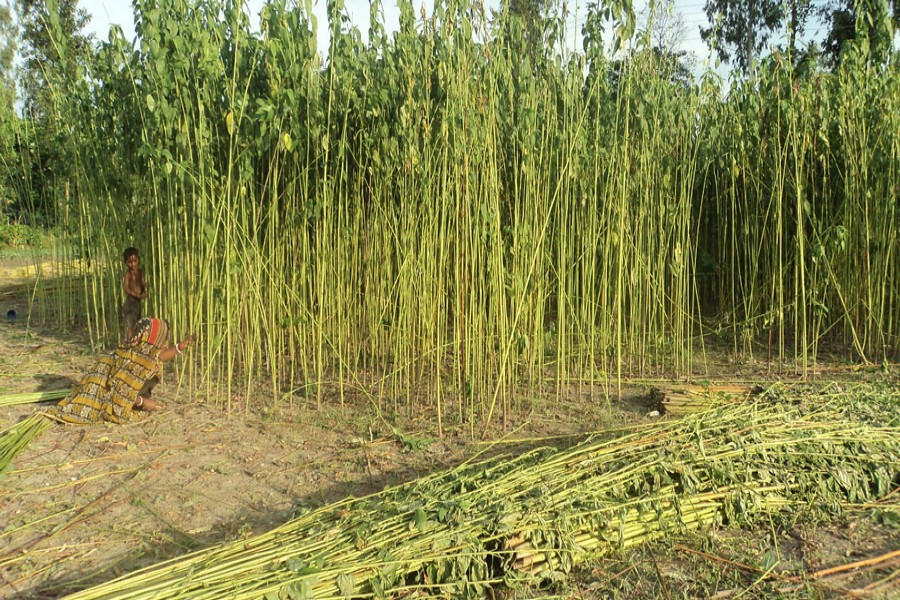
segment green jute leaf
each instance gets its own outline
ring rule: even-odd
[[[889,510],[885,510],[881,511],[875,511],[876,521],[883,525],[889,525],[896,528],[900,528],[900,512]]]
[[[833,470],[833,476],[844,489],[849,490],[852,488],[852,483],[849,475],[846,470],[842,467],[838,467]]]
[[[760,560],[760,568],[765,571],[768,571],[774,568],[780,562],[777,555],[771,550],[767,550]]]
[[[376,577],[371,580],[371,586],[374,597],[380,600],[384,599],[386,597],[385,593],[384,586],[380,578]]]
[[[341,594],[346,597],[350,597],[354,594],[355,588],[355,583],[352,574],[346,573],[340,573],[337,578],[336,581]]]
[[[310,600],[314,597],[310,583],[304,580],[289,585],[282,589],[282,596],[283,596],[290,600]]]
[[[416,528],[420,531],[424,531],[426,527],[427,523],[427,516],[425,512],[422,508],[418,508],[414,514],[414,520]]]
[[[285,562],[285,566],[289,569],[298,573],[303,571],[307,569],[309,565],[305,561],[298,559],[291,559]]]

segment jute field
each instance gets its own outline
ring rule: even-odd
[[[135,39],[114,27],[104,40],[80,37],[73,1],[22,2],[25,108],[17,110],[14,85],[0,119],[0,597],[32,599],[292,600],[314,598],[896,598],[900,581],[900,58],[896,41],[897,3],[879,0],[839,3],[854,35],[828,49],[789,43],[760,50],[726,77],[712,61],[698,66],[638,22],[630,0],[579,3],[553,2],[542,19],[523,22],[520,3],[434,2],[430,11],[401,0],[393,30],[375,1],[364,37],[341,0],[329,0],[322,24],[307,1],[266,0],[255,18],[236,0],[133,0]],[[121,338],[125,263],[137,247],[148,286],[142,313],[168,321],[183,353],[142,342],[171,359],[155,395],[166,407],[123,425],[62,426],[35,412],[58,399]]]

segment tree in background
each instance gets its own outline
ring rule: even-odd
[[[651,4],[647,19],[646,28],[649,44],[660,66],[669,70],[668,78],[674,83],[682,85],[690,85],[692,81],[693,62],[686,51],[678,49],[685,37],[686,29],[682,15],[678,11],[674,0],[661,0]]]
[[[805,32],[807,23],[814,12],[813,0],[790,0],[787,6],[786,23],[786,27],[788,38],[788,48],[790,55],[796,59],[800,55],[805,55],[806,51],[798,51],[797,44],[797,38]]]
[[[544,11],[547,7],[548,0],[509,0],[509,11],[520,20],[527,52],[534,62],[535,57],[538,56],[543,46],[543,39],[545,19]]]
[[[13,12],[8,4],[2,4],[0,8],[0,109],[5,117],[7,110],[13,111],[16,95],[14,65],[14,59],[18,44],[18,29],[13,19]]]
[[[893,32],[900,27],[900,3],[896,0],[831,0],[821,12],[823,17],[829,24],[829,31],[823,45],[823,51],[829,64],[834,67],[840,63],[841,50],[846,42],[857,40],[860,36],[857,28],[861,27],[868,39],[871,58],[876,62],[884,62],[889,54],[892,42]]]
[[[677,9],[675,0],[661,0],[651,4],[647,18],[646,29],[653,47],[669,52],[676,53],[686,34],[686,28],[682,14]]]
[[[730,63],[745,75],[749,73],[754,59],[765,47],[772,33],[782,22],[784,7],[780,0],[706,0],[704,9],[711,25],[707,28],[701,28],[701,36],[716,52],[720,59]]]
[[[82,32],[91,17],[84,9],[78,8],[78,0],[21,0],[18,5],[19,17],[22,28],[22,74],[20,83],[26,112],[37,118],[45,116],[52,105],[52,86],[62,82],[71,83],[81,79],[84,65],[91,53],[93,36]]]
[[[14,150],[18,116],[15,112],[16,91],[14,58],[17,49],[18,29],[13,19],[13,12],[8,4],[2,4],[0,8],[0,225],[7,219],[16,197],[11,184],[11,175],[15,168]]]
[[[69,195],[69,175],[75,160],[67,154],[67,146],[61,143],[60,127],[66,127],[66,117],[59,113],[60,99],[71,97],[84,81],[86,69],[93,51],[93,36],[82,32],[90,17],[86,11],[78,7],[77,0],[21,0],[17,7],[22,34],[21,56],[22,60],[19,81],[25,119],[29,130],[21,136],[18,149],[20,164],[25,165],[18,202],[20,213],[27,212],[36,225],[52,226],[56,224],[57,210],[65,196]]]

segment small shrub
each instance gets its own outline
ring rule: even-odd
[[[42,240],[43,235],[40,230],[26,225],[18,224],[0,224],[0,247],[15,247],[34,246],[39,245]]]

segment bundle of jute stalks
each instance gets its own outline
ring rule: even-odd
[[[682,419],[598,434],[578,445],[562,450],[548,448],[465,465],[360,499],[349,499],[310,511],[265,534],[193,553],[70,596],[74,599],[250,599],[431,596],[460,597],[483,595],[487,587],[563,576],[581,559],[706,525],[744,526],[785,510],[819,517],[839,511],[847,503],[869,502],[889,494],[900,481],[900,422],[896,417],[900,391],[872,391],[864,399],[841,392],[820,390],[786,397],[774,391]],[[879,414],[887,415],[887,427],[869,421]]]
[[[761,386],[741,385],[725,385],[673,384],[652,388],[651,393],[651,398],[663,412],[676,416],[681,416],[692,413],[704,411],[726,404],[745,401],[754,394],[762,391]]]
[[[52,426],[53,421],[40,413],[35,413],[20,421],[0,430],[0,475],[8,469],[13,459],[20,453],[35,439]],[[69,394],[68,389],[16,394],[8,394],[0,397],[0,407],[34,403],[53,400],[58,400]]]
[[[38,412],[0,431],[0,476],[8,469],[13,459],[24,450],[33,441],[53,425],[53,421]]]
[[[65,397],[72,389],[61,389],[59,390],[53,390],[12,394],[0,395],[0,407],[29,404],[41,402],[59,400]]]

